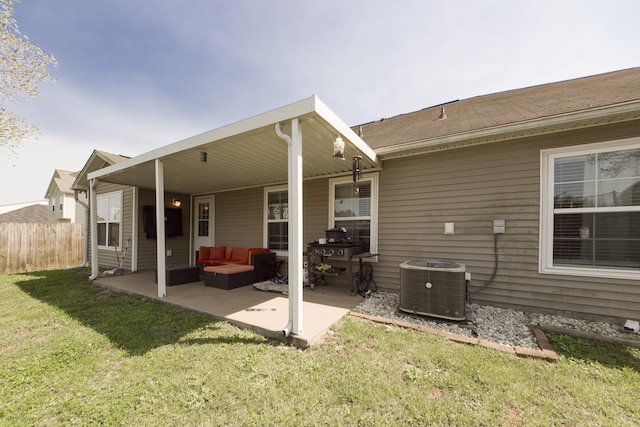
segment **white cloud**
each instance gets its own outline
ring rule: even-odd
[[[415,0],[392,3],[383,0],[302,2],[276,0],[267,2],[194,0],[178,5],[173,1],[156,1],[152,7],[144,0],[113,0],[106,11],[102,4],[76,0],[65,0],[64,5],[41,1],[18,3],[21,30],[59,57],[58,86],[45,87],[38,102],[19,105],[17,110],[43,131],[39,143],[27,145],[15,167],[0,171],[2,182],[21,182],[22,191],[11,190],[20,201],[42,197],[54,169],[80,169],[93,149],[134,156],[176,141],[316,94],[350,126],[458,99],[637,66],[634,54],[640,30],[635,22],[640,6],[635,0],[619,0],[613,4],[592,0],[516,2],[508,0],[429,2]],[[30,193],[26,183],[36,180],[35,171],[44,175]],[[0,200],[9,196],[3,185]]]
[[[0,204],[15,203],[43,198],[55,169],[78,171],[83,167],[94,149],[132,157],[209,129],[198,128],[198,124],[175,110],[175,104],[160,101],[157,94],[149,94],[141,97],[139,93],[128,97],[96,98],[93,94],[68,85],[59,84],[43,90],[39,100],[31,105],[21,105],[18,112],[40,128],[39,138],[26,141],[17,158],[0,160],[0,182],[6,183],[0,192]]]

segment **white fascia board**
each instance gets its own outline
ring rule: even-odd
[[[317,96],[313,96],[268,112],[239,121],[156,149],[120,163],[89,173],[88,178],[91,179],[103,177],[133,167],[183,151],[201,146],[209,143],[238,135],[298,117],[313,113],[316,105]]]
[[[50,182],[46,192],[44,196],[45,198],[46,199],[50,197],[55,193],[55,189],[54,186],[58,187],[57,186],[54,179],[53,177]]]
[[[72,186],[73,190],[84,190],[84,191],[88,190],[88,171],[95,158],[99,156],[99,151],[94,149],[89,158],[85,163],[82,169],[81,169],[76,177]],[[87,185],[81,187],[80,183],[82,180],[84,176],[87,182]],[[105,160],[107,159],[102,159]]]
[[[380,167],[376,152],[370,147],[355,132],[318,98],[315,98],[316,104],[316,112],[330,125],[338,131],[340,135],[346,138],[349,142],[355,146],[357,150],[373,162],[378,167]]]

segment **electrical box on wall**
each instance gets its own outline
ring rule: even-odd
[[[453,222],[449,222],[445,223],[445,234],[455,234],[455,226]]]
[[[506,229],[505,220],[493,220],[493,233],[496,234],[501,234],[505,233],[505,227]]]

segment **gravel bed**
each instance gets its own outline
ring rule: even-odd
[[[504,345],[535,349],[538,345],[528,325],[546,324],[551,326],[578,330],[616,338],[638,338],[638,334],[634,334],[626,331],[620,326],[604,322],[583,320],[553,315],[546,315],[480,305],[473,303],[467,305],[467,311],[471,313],[472,322],[451,322],[441,321],[431,318],[405,313],[399,310],[399,294],[381,291],[373,293],[351,311],[420,325],[461,335],[476,337]]]

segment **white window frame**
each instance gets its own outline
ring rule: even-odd
[[[370,209],[371,215],[368,217],[354,217],[348,219],[352,220],[370,219],[370,253],[377,253],[378,249],[378,203],[379,175],[376,171],[375,173],[364,174],[362,178],[358,182],[367,181],[371,181],[371,204]],[[333,178],[329,179],[329,202],[328,229],[334,228],[335,223],[335,191],[336,185],[349,183],[353,182],[353,177],[350,175],[345,177]],[[375,259],[370,260],[375,262]]]
[[[97,220],[97,224],[106,223],[107,225],[107,235],[109,230],[108,224],[113,223],[119,223],[119,235],[118,240],[119,244],[118,248],[122,247],[123,223],[123,190],[117,191],[101,194],[96,195],[96,203],[95,210],[101,199],[108,199],[114,196],[118,196],[120,201],[120,213],[118,221],[103,221]],[[103,249],[113,248],[115,246],[107,240],[106,245],[98,245],[98,248]],[[96,236],[96,241],[98,240],[98,236]]]
[[[551,149],[541,150],[540,169],[540,221],[539,258],[539,272],[543,274],[552,274],[591,277],[625,279],[640,280],[640,271],[627,270],[603,267],[557,266],[553,264],[554,202],[554,160],[557,158],[590,154],[608,151],[614,151],[640,148],[640,137],[621,140]],[[585,208],[575,209],[575,213],[590,212],[634,212],[640,210],[639,206],[624,206],[608,208]]]
[[[278,192],[288,192],[288,185],[277,185],[279,186],[264,187],[263,206],[263,248],[269,248],[268,233],[268,225],[271,223],[287,223],[288,228],[288,214],[286,219],[282,217],[278,219],[269,219],[269,206],[268,202],[269,198],[269,193]],[[275,255],[284,257],[288,256],[288,250],[276,249],[269,249],[277,254]]]

